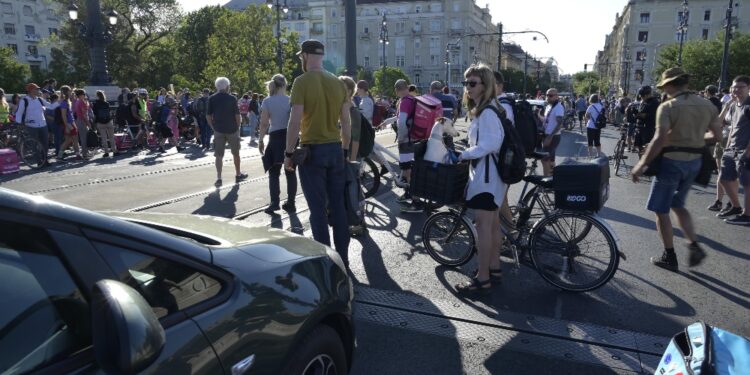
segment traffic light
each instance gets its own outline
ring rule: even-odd
[[[588,71],[587,70],[587,68],[588,64],[584,64],[584,72]]]

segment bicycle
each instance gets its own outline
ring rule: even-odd
[[[33,169],[37,169],[45,165],[47,161],[47,153],[45,147],[36,139],[29,136],[26,130],[25,126],[8,123],[0,126],[0,148],[10,148],[14,149],[23,163]]]
[[[531,199],[528,205],[520,201],[517,211],[515,225],[512,230],[500,225],[506,239],[505,246],[509,247],[516,270],[521,264],[534,268],[545,281],[562,290],[574,292],[585,292],[597,289],[608,282],[617,271],[620,257],[625,257],[618,248],[614,232],[605,221],[593,213],[553,209],[544,198],[544,189],[552,189],[552,177],[531,175],[523,177],[525,182],[535,186],[529,191]],[[447,266],[456,267],[467,263],[476,252],[476,230],[472,221],[466,216],[467,208],[462,204],[460,208],[452,207],[447,211],[438,212],[430,216],[425,223],[422,230],[423,243],[429,255],[439,263]],[[531,214],[538,203],[544,215],[537,221],[531,220]],[[591,248],[600,248],[601,259]]]
[[[624,154],[627,147],[627,126],[620,126],[620,138],[617,143],[614,150],[613,154],[610,158],[614,163],[615,175],[618,175],[620,165],[625,163],[623,162],[629,157]]]

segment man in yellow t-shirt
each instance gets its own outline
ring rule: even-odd
[[[310,210],[310,223],[315,241],[331,246],[327,223],[330,218],[334,234],[334,247],[348,268],[348,248],[350,236],[343,197],[345,185],[345,154],[348,148],[351,130],[350,113],[351,101],[348,100],[345,85],[337,77],[325,71],[322,66],[325,45],[316,40],[306,40],[297,54],[301,59],[304,73],[294,81],[290,99],[292,107],[288,128],[284,164],[287,171],[295,168],[292,158],[297,143],[308,150],[307,158],[301,162],[299,171],[302,188]],[[329,217],[327,207],[331,210]]]
[[[680,68],[670,68],[665,71],[657,87],[663,90],[667,95],[667,99],[658,107],[656,115],[656,133],[638,164],[632,169],[632,180],[637,182],[651,161],[662,155],[659,165],[659,170],[653,179],[646,209],[655,212],[657,228],[665,249],[661,257],[652,257],[651,261],[654,265],[672,271],[678,271],[678,266],[673,241],[673,229],[670,217],[670,211],[674,213],[683,232],[690,242],[688,246],[688,265],[692,267],[698,265],[706,255],[698,243],[691,215],[685,207],[686,198],[692,184],[701,169],[702,159],[700,151],[708,141],[715,142],[721,139],[721,125],[716,107],[709,101],[688,91],[689,75]]]

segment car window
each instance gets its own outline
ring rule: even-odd
[[[119,280],[129,285],[140,292],[153,309],[158,319],[204,301],[218,294],[221,290],[221,285],[218,280],[178,262],[155,257],[142,253],[103,243],[95,243],[96,246],[117,275]]]
[[[27,225],[0,221],[0,300],[3,304],[0,313],[0,373],[5,374],[27,373],[66,358],[91,344],[89,307],[60,257],[53,242],[45,230]]]

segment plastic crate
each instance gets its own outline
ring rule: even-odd
[[[465,191],[469,176],[469,163],[451,164],[443,164],[420,160],[415,160],[411,173],[410,192],[413,197],[421,198],[442,205],[458,203],[464,199]]]

